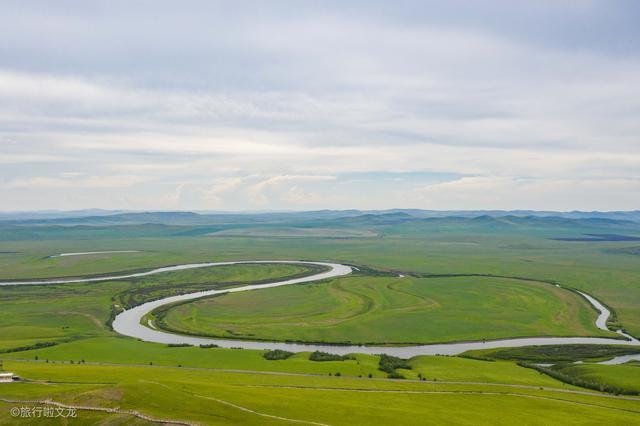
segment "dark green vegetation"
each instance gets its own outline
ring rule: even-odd
[[[623,355],[635,354],[640,353],[640,347],[636,347],[609,345],[597,345],[576,344],[572,345],[563,345],[531,346],[511,348],[503,348],[468,351],[462,355],[478,359],[527,361],[545,363],[604,360]]]
[[[68,218],[47,223],[6,223],[0,226],[0,280],[89,275],[141,270],[182,263],[251,259],[290,259],[333,260],[359,266],[354,276],[332,281],[245,293],[244,309],[254,316],[254,323],[241,323],[245,316],[226,311],[228,322],[222,331],[232,330],[239,337],[267,337],[317,340],[390,341],[434,341],[505,337],[517,335],[598,335],[593,326],[595,311],[573,293],[552,284],[584,290],[606,303],[626,330],[640,337],[640,268],[632,241],[557,241],[550,238],[580,238],[585,234],[613,234],[640,237],[640,227],[629,214],[615,218],[493,217],[426,217],[425,213],[403,212],[364,215],[357,212],[319,212],[315,213],[206,217],[189,214],[148,214],[86,219]],[[292,419],[329,424],[449,424],[635,424],[640,422],[640,401],[600,396],[599,391],[631,393],[637,390],[638,364],[615,366],[567,363],[552,368],[558,378],[516,364],[520,362],[595,360],[621,354],[628,349],[582,347],[496,351],[492,362],[458,357],[417,357],[407,360],[357,354],[339,358],[323,354],[301,353],[273,362],[257,351],[159,345],[116,336],[107,326],[114,305],[130,306],[159,297],[202,289],[219,288],[311,272],[296,265],[244,265],[185,271],[130,280],[46,286],[0,287],[0,349],[5,368],[33,381],[0,388],[0,398],[16,400],[43,399],[101,407],[133,408],[156,418],[215,424],[290,424]],[[195,306],[232,300],[235,309],[243,306],[233,294],[174,308],[182,325],[191,324],[195,333],[212,326]],[[131,415],[83,412],[84,424],[101,421],[115,424],[132,421]],[[104,250],[136,250],[140,253],[50,257],[58,253]],[[12,420],[4,415],[9,406],[0,401],[0,425]],[[281,307],[279,313],[264,305],[265,300]],[[590,394],[565,392],[586,390],[568,383],[589,387]],[[233,230],[240,236],[208,233]],[[390,375],[408,380],[385,380]],[[212,319],[223,311],[211,310]]]
[[[408,370],[412,369],[412,367],[407,360],[397,357],[384,354],[380,354],[379,369],[380,370],[387,373],[389,378],[403,378],[405,377],[396,370],[403,369]]]
[[[352,360],[356,358],[352,355],[340,355],[319,351],[314,351],[309,355],[309,360],[314,361],[339,361]]]
[[[277,349],[275,350],[267,351],[263,353],[263,357],[267,360],[284,360],[289,358],[294,355],[294,353],[287,351]]]

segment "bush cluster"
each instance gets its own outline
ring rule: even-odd
[[[336,361],[353,360],[356,358],[352,355],[338,355],[320,351],[315,351],[309,356],[309,360],[314,361]]]
[[[294,355],[294,353],[278,349],[269,351],[263,353],[263,357],[268,360],[283,360],[287,359],[293,355]]]
[[[408,364],[407,360],[397,357],[384,354],[380,354],[379,369],[380,370],[387,373],[389,378],[405,378],[401,374],[394,370],[401,368],[402,369],[412,369],[412,367]]]

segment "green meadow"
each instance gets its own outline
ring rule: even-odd
[[[597,329],[594,324],[596,313],[579,295],[551,285],[500,278],[474,277],[427,278],[397,277],[368,277],[364,276],[258,291],[228,294],[176,306],[160,313],[156,325],[173,332],[235,338],[321,342],[380,343],[429,343],[462,340],[476,340],[526,336],[564,336],[615,335]]]
[[[2,387],[1,398],[16,401],[27,399],[47,399],[71,405],[108,407],[120,410],[133,410],[162,421],[189,421],[204,424],[285,424],[293,422],[312,424],[456,424],[511,424],[515,422],[545,424],[635,424],[640,418],[639,401],[604,397],[596,393],[574,392],[568,389],[539,386],[514,386],[483,383],[456,383],[282,374],[269,374],[166,367],[65,364],[5,361],[4,365],[30,381]],[[85,412],[80,410],[77,417],[80,425]]]
[[[614,314],[611,324],[640,337],[640,266],[633,241],[559,241],[551,238],[578,237],[587,232],[640,235],[636,227],[611,229],[582,224],[475,220],[401,221],[396,223],[368,218],[338,222],[331,220],[295,227],[289,223],[278,226],[225,226],[139,225],[92,227],[15,227],[0,233],[0,280],[90,276],[139,271],[176,264],[233,260],[295,260],[336,261],[359,267],[351,277],[215,297],[171,307],[155,317],[158,325],[174,331],[231,338],[366,343],[426,343],[528,336],[614,336],[593,326],[597,312],[570,288],[585,290],[606,304]],[[605,359],[625,351],[619,347],[562,349],[552,352],[523,348],[471,354],[467,357],[421,356],[403,362],[391,372],[381,370],[381,356],[356,354],[353,358],[339,361],[311,361],[308,353],[299,353],[283,360],[265,360],[263,351],[191,347],[170,347],[119,336],[108,325],[117,309],[176,294],[229,287],[315,273],[317,269],[305,265],[267,264],[202,268],[129,279],[57,285],[0,286],[0,356],[4,370],[18,373],[25,381],[0,386],[0,424],[22,424],[7,415],[13,401],[48,399],[66,404],[119,409],[111,413],[84,410],[67,424],[147,424],[154,421],[174,420],[202,424],[274,424],[298,422],[317,424],[604,424],[640,424],[640,401],[631,397],[614,397],[615,389],[636,390],[638,368],[634,363],[618,366],[570,363],[576,360]],[[553,375],[517,363],[541,362],[556,357]],[[50,257],[61,253],[105,250],[135,250],[139,253],[106,253],[78,256]]]
[[[59,342],[113,334],[108,325],[113,305],[131,306],[162,296],[208,289],[220,288],[278,278],[296,276],[309,272],[309,268],[301,265],[271,264],[247,264],[178,271],[158,275],[114,281],[50,285],[0,286],[0,322],[2,329],[0,336],[0,351],[32,345],[39,342]],[[83,259],[90,263],[92,259]]]

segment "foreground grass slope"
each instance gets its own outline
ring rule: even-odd
[[[102,337],[77,341],[41,349],[4,354],[0,357],[6,359],[37,360],[41,362],[110,363],[135,365],[201,368],[326,375],[339,373],[343,376],[384,378],[388,375],[378,369],[379,356],[356,354],[352,360],[315,362],[309,360],[309,353],[298,353],[285,360],[271,361],[264,359],[262,351],[215,348],[204,349],[197,347],[171,347],[119,337]],[[512,362],[490,362],[453,357],[429,356],[414,357],[410,362],[412,370],[402,371],[407,378],[416,378],[420,374],[427,378],[443,381],[456,381],[460,380],[493,383],[503,383],[566,388],[562,383],[529,369],[520,367]]]
[[[561,392],[549,389],[495,385],[433,383],[335,377],[242,373],[168,368],[49,364],[6,361],[4,365],[32,382],[0,387],[0,398],[16,400],[27,399],[49,399],[70,404],[133,409],[156,418],[211,424],[288,424],[294,421],[319,424],[475,424],[634,424],[640,421],[640,401],[602,397],[598,395]]]

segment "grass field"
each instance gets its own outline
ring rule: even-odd
[[[601,335],[594,327],[595,311],[574,293],[548,284],[497,277],[430,277],[426,275],[487,274],[545,280],[590,292],[614,310],[620,324],[633,334],[640,335],[640,265],[632,242],[555,241],[549,238],[579,237],[584,233],[633,234],[634,230],[582,229],[564,225],[505,228],[505,222],[473,221],[462,227],[455,221],[359,225],[357,218],[347,224],[324,223],[309,235],[259,236],[195,236],[228,229],[224,227],[137,226],[84,230],[74,227],[12,229],[11,233],[0,233],[0,280],[105,274],[193,262],[253,259],[290,259],[331,260],[363,266],[362,272],[338,280],[224,296],[173,308],[164,319],[171,327],[236,337],[367,342],[427,342],[538,335]],[[129,306],[166,295],[311,273],[307,268],[291,265],[245,265],[178,272],[128,280],[48,286],[0,287],[0,352],[43,342],[56,342],[55,346],[1,353],[5,368],[33,381],[0,386],[0,398],[18,400],[49,398],[63,403],[138,410],[157,419],[175,419],[207,424],[284,424],[297,420],[326,424],[396,423],[401,424],[640,424],[640,401],[591,394],[539,372],[516,365],[517,356],[486,361],[456,357],[416,357],[396,373],[412,380],[387,380],[378,356],[360,355],[345,361],[310,361],[308,353],[296,354],[285,360],[267,361],[261,351],[189,347],[169,347],[117,336],[107,325],[113,304]],[[635,388],[637,365],[609,366],[581,364],[558,367],[567,375],[616,387]],[[144,420],[125,413],[83,412],[75,424],[146,424]],[[141,250],[137,253],[114,253],[50,258],[57,253],[102,250]],[[339,238],[322,230],[352,229],[376,238]],[[584,351],[556,354],[570,360],[587,357]],[[26,424],[7,416],[0,415],[0,424]],[[0,410],[7,414],[13,403],[0,402]],[[59,239],[42,239],[45,234]]]
[[[219,231],[209,234],[210,236],[219,237],[262,237],[285,238],[316,237],[325,238],[371,238],[379,235],[369,230],[359,229],[318,228],[272,227],[268,228],[242,228]]]
[[[618,365],[603,365],[584,363],[586,364],[575,364],[561,365],[554,367],[555,370],[573,378],[592,383],[596,389],[606,387],[617,388],[621,391],[626,392],[640,394],[640,366],[636,363],[630,363]]]
[[[306,423],[331,424],[490,424],[536,423],[541,424],[634,424],[640,420],[640,401],[606,398],[601,396],[562,392],[538,387],[521,387],[481,384],[462,384],[401,381],[359,378],[266,374],[228,372],[179,368],[78,365],[6,361],[4,366],[33,382],[8,385],[0,388],[0,397],[6,399],[48,399],[72,405],[95,406],[135,410],[159,419],[180,420],[211,424],[286,424],[295,421]],[[79,423],[85,413],[79,411]]]
[[[5,354],[1,357],[5,359],[16,359],[64,362],[111,363],[141,365],[219,369],[246,370],[254,371],[327,375],[339,372],[342,376],[366,377],[370,374],[374,377],[383,378],[388,375],[378,369],[379,356],[356,354],[354,360],[314,362],[309,360],[309,353],[299,353],[285,360],[273,361],[266,360],[260,351],[217,348],[205,349],[197,347],[174,347],[142,342],[120,337],[102,337],[77,341],[48,348]],[[419,373],[431,379],[450,381],[462,380],[492,383],[510,383],[536,386],[567,387],[560,382],[531,370],[507,361],[493,362],[480,361],[455,357],[422,356],[411,359],[412,370],[402,371],[406,377],[416,378]]]
[[[256,259],[292,259],[333,260],[401,271],[436,274],[470,273],[528,277],[559,282],[564,286],[577,288],[588,292],[614,309],[621,324],[630,333],[640,336],[640,264],[637,256],[620,251],[610,251],[634,245],[629,242],[566,242],[549,240],[550,237],[580,234],[581,230],[557,229],[519,229],[512,231],[481,229],[460,229],[411,224],[375,228],[382,237],[365,239],[299,238],[242,238],[225,237],[133,238],[82,240],[0,241],[0,253],[0,261],[0,279],[48,277],[103,273],[202,261]],[[94,250],[142,250],[138,253],[52,258],[44,258],[55,253]]]
[[[184,304],[164,311],[156,324],[171,331],[224,337],[321,342],[384,343],[428,343],[459,340],[475,340],[525,336],[551,336],[614,335],[597,329],[594,325],[596,313],[582,298],[571,292],[544,284],[497,278],[475,277],[433,278],[428,279],[388,277],[350,277],[327,282],[284,287],[260,291],[235,293]]]
[[[0,322],[2,329],[0,336],[0,351],[30,345],[39,342],[51,342],[99,336],[113,335],[107,324],[110,317],[112,304],[119,303],[124,305],[136,304],[148,299],[181,292],[196,291],[200,289],[222,288],[226,286],[253,282],[305,273],[309,268],[299,265],[269,264],[247,264],[216,267],[194,270],[177,271],[156,276],[151,276],[125,280],[87,283],[28,286],[0,286]]]

